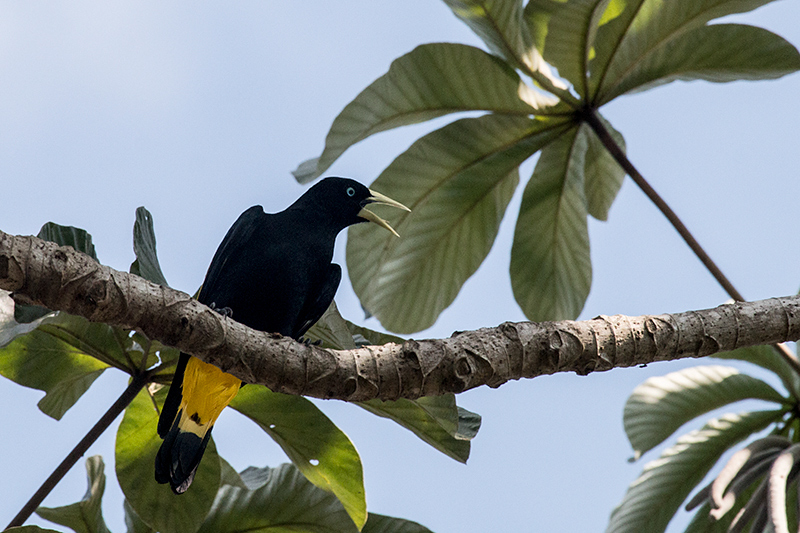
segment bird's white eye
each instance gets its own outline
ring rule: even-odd
[[[346,192],[349,197],[353,197],[355,194],[355,189],[352,187],[348,187],[346,190]]]

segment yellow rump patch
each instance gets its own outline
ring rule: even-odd
[[[216,420],[222,411],[232,400],[236,395],[242,383],[240,379],[192,356],[188,362],[184,374],[182,389],[182,402],[180,407],[183,411],[179,425],[180,431],[189,431],[202,437]]]

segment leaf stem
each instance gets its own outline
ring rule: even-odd
[[[585,106],[580,116],[592,129],[615,160],[662,213],[672,225],[689,247],[731,298],[737,301],[745,301],[745,299],[710,257],[676,214],[664,200],[652,187],[635,167],[618,144],[614,140],[604,125],[599,119],[594,108]],[[800,374],[800,363],[795,355],[783,344],[775,344],[775,348],[781,356],[793,369],[796,373]]]
[[[150,372],[136,373],[128,386],[114,403],[56,468],[7,526],[6,529],[23,525],[29,517],[78,460],[84,455],[89,448],[131,402],[142,388],[149,382]]]

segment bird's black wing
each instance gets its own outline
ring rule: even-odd
[[[214,296],[218,289],[217,285],[224,279],[224,272],[226,264],[231,258],[237,257],[248,244],[255,230],[266,215],[260,205],[256,205],[243,212],[231,227],[214,255],[198,298],[201,303],[208,304],[214,303]]]
[[[157,429],[158,435],[163,439],[169,431],[178,412],[182,398],[181,393],[183,378],[186,366],[190,356],[181,352],[167,397],[163,406],[159,419]]]
[[[293,333],[293,338],[298,339],[305,334],[307,330],[317,322],[331,304],[340,283],[342,273],[340,265],[335,264],[331,264],[326,278],[315,297],[307,302],[298,318]]]

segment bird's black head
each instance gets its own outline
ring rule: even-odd
[[[329,177],[322,180],[309,189],[298,201],[305,207],[323,213],[333,226],[339,231],[350,225],[363,222],[374,222],[395,234],[397,234],[386,221],[369,211],[366,206],[371,203],[377,203],[389,205],[410,211],[407,207],[387,197],[369,189],[357,181],[348,178],[334,177]]]

